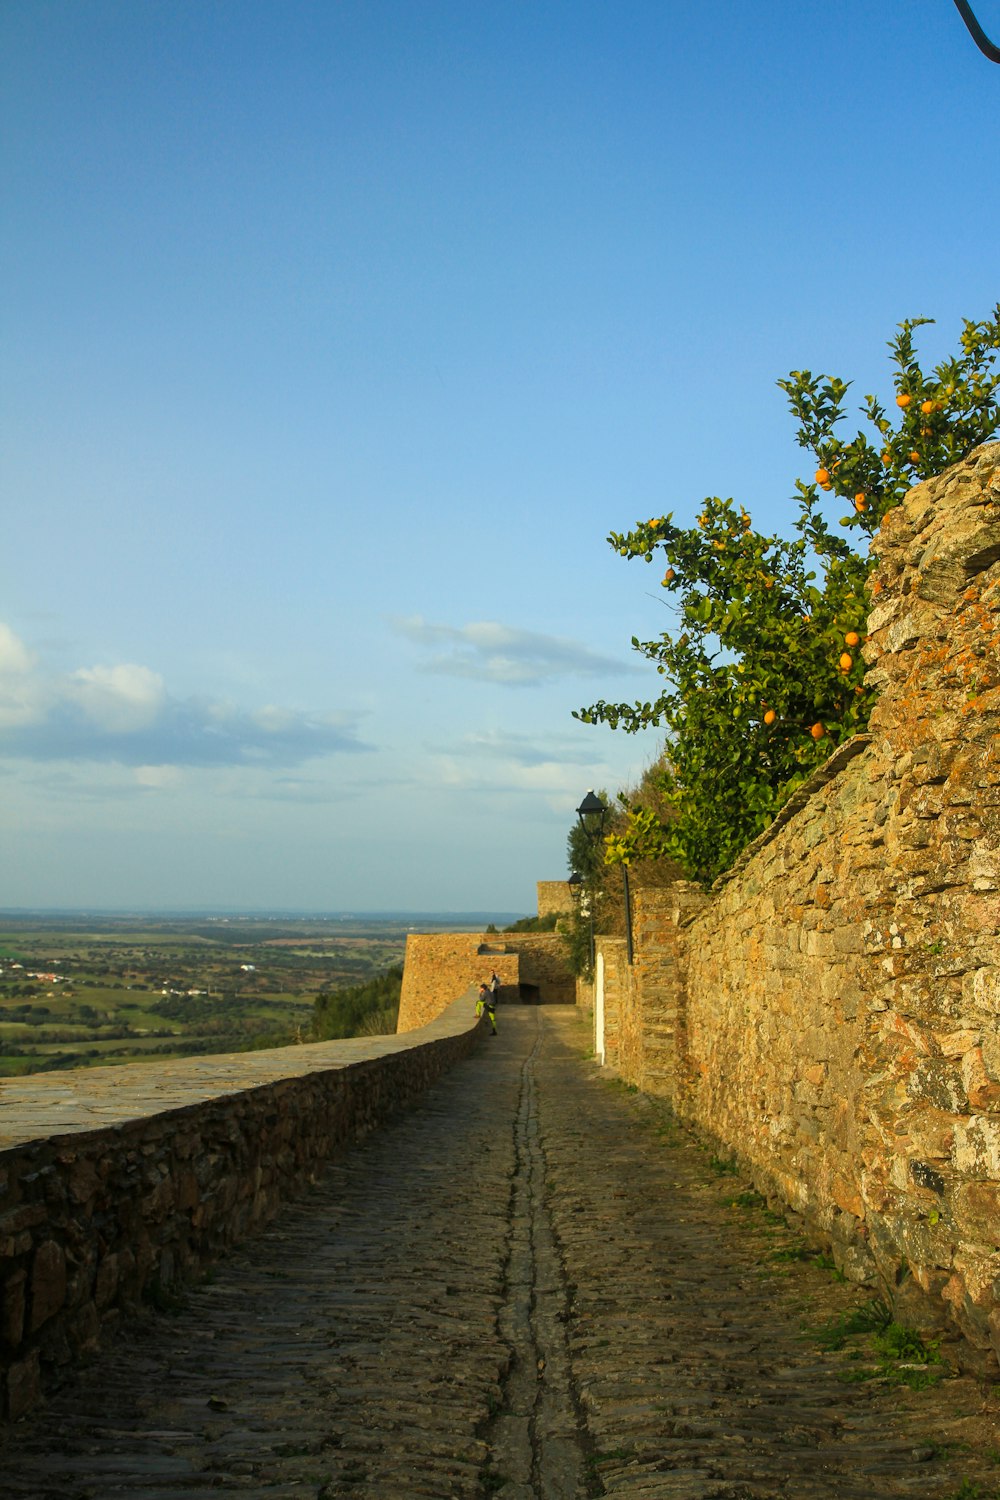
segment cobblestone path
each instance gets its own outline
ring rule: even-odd
[[[227,1490],[263,1500],[436,1497],[567,1500],[603,1494],[646,1500],[868,1500],[883,1496],[993,1500],[1000,1491],[1000,1407],[997,1390],[951,1374],[932,1389],[843,1381],[852,1349],[825,1351],[801,1331],[842,1315],[859,1297],[814,1264],[774,1258],[795,1251],[788,1230],[760,1212],[737,1178],[713,1174],[708,1153],[672,1123],[664,1107],[611,1084],[581,1055],[586,1039],[574,1010],[547,1007],[500,1009],[500,1033],[426,1095],[419,1107],[344,1155],[308,1199],[227,1262],[171,1316],[151,1316],[117,1334],[101,1357],[41,1413],[9,1429],[0,1442],[1,1500],[191,1500]]]

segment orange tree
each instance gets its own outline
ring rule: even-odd
[[[890,343],[896,404],[887,411],[872,394],[863,399],[868,429],[847,440],[839,435],[848,383],[798,370],[779,382],[798,421],[798,443],[813,454],[817,468],[812,482],[796,481],[797,517],[792,540],[755,531],[749,513],[729,499],[706,498],[693,528],[676,526],[671,514],[637,523],[629,533],[612,533],[607,540],[623,558],[665,559],[662,586],[675,602],[679,629],[649,641],[631,640],[665,681],[656,699],[629,704],[598,702],[574,716],[633,732],[653,725],[667,728],[666,752],[658,788],[668,809],[665,817],[623,795],[626,823],[607,839],[605,858],[612,863],[671,856],[695,879],[710,880],[730,863],[835,746],[866,727],[872,704],[860,653],[869,606],[867,542],[888,510],[918,481],[939,473],[998,432],[1000,375],[992,371],[1000,345],[1000,303],[988,321],[964,323],[959,352],[925,374],[914,353],[913,332],[928,319],[907,320]],[[847,502],[837,530],[829,525],[823,509],[825,494]]]

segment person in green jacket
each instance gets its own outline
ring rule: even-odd
[[[482,1015],[485,1008],[491,1026],[491,1035],[497,1035],[495,1011],[495,1000],[494,995],[490,987],[486,982],[482,982],[479,987],[479,993],[476,1005],[476,1011],[477,1017]]]

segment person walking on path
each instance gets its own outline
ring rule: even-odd
[[[495,1001],[493,989],[486,982],[482,982],[479,987],[479,993],[476,1006],[476,1016],[481,1016],[485,1008],[491,1026],[492,1035],[497,1035],[495,1013]]]

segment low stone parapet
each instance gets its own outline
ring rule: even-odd
[[[404,1036],[379,1036],[163,1063],[126,1065],[0,1081],[0,1412],[14,1420],[35,1405],[69,1366],[96,1350],[102,1328],[195,1278],[232,1245],[273,1219],[284,1201],[303,1191],[335,1154],[409,1104],[452,1064],[470,1053],[481,1030],[470,991],[429,1024]]]

